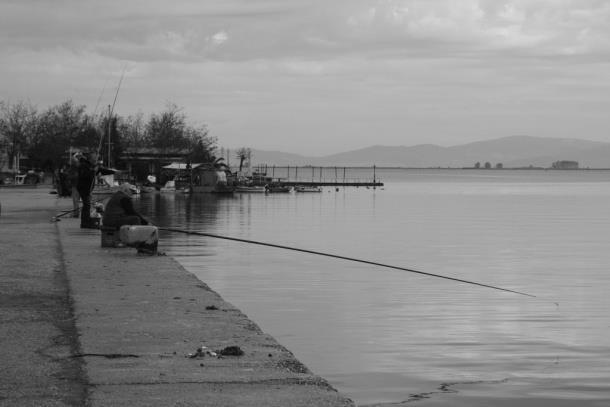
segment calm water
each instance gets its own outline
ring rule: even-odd
[[[139,197],[139,205],[161,225],[232,236],[340,254],[498,286],[533,294],[534,298],[393,270],[294,252],[201,237],[162,233],[160,250],[172,256],[275,337],[309,367],[361,405],[403,403],[426,406],[606,406],[610,404],[610,250],[610,171],[575,171],[376,170],[386,185],[383,189],[327,188],[322,194],[237,194],[233,196],[157,194]],[[351,177],[370,178],[370,169]]]

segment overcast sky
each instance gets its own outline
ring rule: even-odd
[[[176,1],[0,0],[0,99],[7,101],[29,101],[40,109],[69,100],[86,105],[90,113],[111,104],[122,72],[126,72],[114,111],[125,116],[141,111],[146,115],[163,110],[169,101],[183,107],[192,124],[206,124],[221,146],[234,148],[242,146],[320,156],[375,145],[410,145],[430,143],[446,146],[511,135],[578,138],[610,141],[610,0],[210,0]]]

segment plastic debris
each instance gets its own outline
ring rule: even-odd
[[[215,357],[219,355],[215,352],[210,350],[205,346],[202,345],[201,347],[197,348],[195,352],[194,353],[190,353],[186,356],[189,358],[196,358],[208,356]]]
[[[199,346],[194,353],[189,353],[186,357],[193,359],[197,358],[210,357],[222,358],[224,356],[240,356],[244,355],[244,351],[238,346],[228,346],[221,350],[213,351],[207,347],[203,345]]]

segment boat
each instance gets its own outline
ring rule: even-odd
[[[295,191],[298,192],[322,192],[322,187],[308,186],[298,185],[300,186],[295,186]]]
[[[142,193],[153,193],[160,190],[160,186],[157,185],[157,183],[156,176],[152,175],[148,175],[146,179],[143,184],[139,186],[141,194]]]
[[[176,186],[176,181],[172,179],[167,181],[164,186],[160,188],[160,192],[167,193],[177,193],[175,192],[184,193],[189,193],[191,189],[187,186]]]
[[[264,193],[266,192],[266,188],[265,186],[255,185],[237,185],[235,188],[234,192],[245,193]]]
[[[99,195],[111,195],[119,190],[119,183],[114,178],[114,174],[109,174],[107,175],[101,175],[96,177],[92,191],[92,194]]]
[[[292,187],[287,185],[275,185],[271,184],[266,186],[266,192],[271,193],[288,193],[292,191]]]
[[[99,195],[111,195],[118,191],[121,184],[123,183],[116,179],[114,174],[107,174],[98,176],[94,185],[92,192],[92,194]],[[131,184],[130,188],[133,194],[140,194],[141,190],[138,186]]]
[[[163,187],[160,188],[160,192],[176,192],[175,181],[173,180],[168,180]]]
[[[153,193],[157,191],[157,190],[154,186],[150,185],[142,185],[139,187],[141,193]]]

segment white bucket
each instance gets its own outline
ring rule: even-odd
[[[138,248],[138,252],[150,254],[154,254],[157,252],[158,238],[158,229],[156,226],[142,225],[122,225],[119,233],[121,242],[128,246],[134,247]]]

